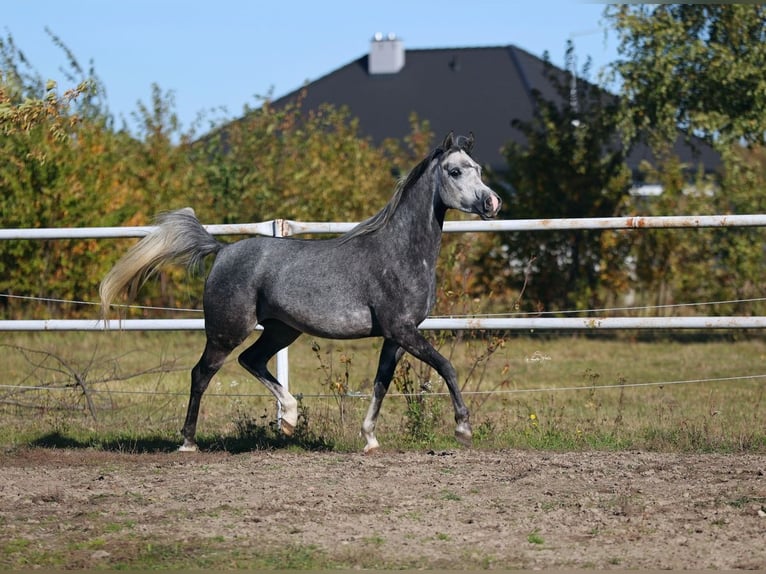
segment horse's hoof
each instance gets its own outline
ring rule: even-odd
[[[472,447],[472,437],[470,434],[468,435],[461,434],[456,432],[455,437],[458,442],[464,446],[468,447]]]
[[[367,443],[364,448],[364,455],[371,455],[376,454],[379,448],[379,444],[377,440],[373,439],[373,440]]]
[[[196,444],[190,443],[189,444],[185,443],[178,448],[178,452],[197,452],[198,448]]]
[[[472,431],[469,423],[460,423],[457,427],[455,431],[455,437],[458,442],[463,445],[468,447],[472,447]]]
[[[294,435],[295,425],[289,423],[283,418],[280,423],[280,427],[283,434],[289,437]]]

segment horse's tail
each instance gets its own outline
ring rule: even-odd
[[[189,207],[160,215],[156,220],[157,228],[131,247],[102,280],[99,290],[103,317],[107,317],[111,302],[127,287],[132,298],[142,284],[163,265],[173,262],[184,264],[189,267],[198,266],[206,256],[217,253],[224,246],[205,230],[197,218],[192,208]]]

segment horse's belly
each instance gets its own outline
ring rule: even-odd
[[[348,339],[372,336],[376,334],[371,312],[367,309],[351,310],[347,309],[331,314],[322,313],[320,318],[312,313],[310,317],[303,317],[299,314],[291,314],[290,322],[293,327],[313,336],[334,339]]]

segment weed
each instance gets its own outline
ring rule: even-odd
[[[458,495],[450,491],[449,491],[444,490],[441,497],[443,500],[454,501],[459,501],[463,499]]]
[[[474,427],[473,434],[474,441],[479,444],[490,442],[494,439],[498,432],[496,425],[492,420],[484,420]]]
[[[285,436],[280,430],[278,421],[273,420],[265,410],[258,421],[241,411],[235,421],[237,443],[244,443],[255,449],[269,449],[295,445],[307,450],[317,450],[321,451],[333,449],[333,440],[322,435],[318,435],[310,429],[310,410],[303,402],[301,394],[297,395],[299,416],[297,424],[291,437]],[[242,448],[241,444],[230,445],[229,441],[224,441],[224,449],[229,450],[233,447],[238,450]]]
[[[545,542],[543,538],[539,533],[539,529],[535,529],[527,535],[527,540],[530,544],[543,545]]]
[[[623,414],[625,406],[625,389],[626,379],[622,376],[618,376],[618,383],[620,390],[620,392],[617,403],[617,413],[614,418],[613,425],[615,433],[619,432],[623,422]]]
[[[750,505],[754,503],[764,505],[762,504],[766,504],[766,497],[741,496],[741,497],[728,501],[729,505],[735,508],[741,509],[748,505]]]
[[[319,368],[323,374],[322,385],[329,391],[336,403],[338,410],[341,428],[345,425],[346,419],[346,399],[349,393],[349,381],[351,360],[351,356],[346,354],[341,351],[338,360],[341,366],[339,373],[335,368],[333,359],[334,357],[333,348],[325,352],[326,360],[323,357],[319,343],[314,339],[311,344],[311,350],[319,362]]]
[[[129,520],[122,522],[117,522],[109,523],[105,525],[105,532],[111,533],[115,533],[120,532],[125,529],[133,529],[135,525],[135,521]]]
[[[2,550],[4,554],[11,554],[23,551],[28,548],[31,544],[31,540],[24,538],[14,538],[6,541],[3,545]]]
[[[74,543],[71,545],[71,549],[76,550],[96,550],[104,548],[106,544],[105,538],[97,537],[95,538]]]
[[[424,380],[420,377],[414,376],[412,365],[406,358],[398,365],[393,378],[394,387],[404,396],[406,405],[405,416],[406,420],[405,429],[408,441],[412,444],[430,444],[435,440],[436,430],[441,420],[441,410],[440,403],[430,397],[431,391],[431,380]]]
[[[363,538],[363,542],[370,545],[375,546],[381,546],[385,543],[385,539],[379,535],[375,535]]]

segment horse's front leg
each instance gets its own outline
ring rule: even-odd
[[[374,434],[376,423],[382,403],[390,385],[397,364],[404,352],[395,341],[385,339],[381,350],[378,367],[374,383],[373,396],[362,426],[361,432],[366,442],[364,449],[364,453],[374,453],[380,446]]]
[[[460,443],[468,446],[472,446],[472,432],[469,411],[464,402],[459,388],[456,371],[448,359],[439,353],[416,328],[416,326],[406,330],[400,330],[397,335],[397,341],[405,351],[434,368],[444,380],[448,388],[454,409],[456,425],[455,436]]]

